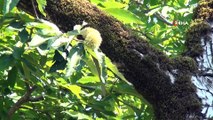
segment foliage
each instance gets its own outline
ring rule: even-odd
[[[143,37],[156,47],[160,49],[169,55],[174,56],[181,54],[185,50],[184,46],[185,38],[184,34],[189,26],[189,24],[193,15],[193,9],[197,4],[198,0],[142,0],[89,0],[94,4],[111,15],[120,20],[133,29],[139,36]]]
[[[63,34],[55,25],[47,21],[35,18],[23,12],[16,9],[17,0],[8,1],[4,0],[3,9],[1,9],[0,20],[0,104],[0,119],[8,119],[9,116],[12,119],[101,119],[132,119],[149,120],[154,119],[153,111],[150,105],[145,101],[141,95],[137,93],[131,84],[127,82],[122,75],[107,57],[100,51],[94,51],[90,49],[86,49],[83,42],[79,41],[77,38],[82,25],[76,25],[73,30]],[[45,6],[46,2],[39,0],[37,0],[40,12],[45,15],[42,9]]]

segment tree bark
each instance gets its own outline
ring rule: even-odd
[[[192,73],[197,70],[196,64],[192,58],[188,57],[178,57],[173,59],[169,59],[164,53],[158,50],[153,47],[146,41],[139,37],[135,35],[129,30],[120,22],[114,18],[101,11],[86,0],[47,0],[47,5],[45,9],[47,15],[46,19],[47,19],[55,23],[61,30],[66,31],[72,30],[74,25],[78,24],[82,24],[83,21],[85,21],[95,28],[100,31],[103,39],[103,42],[101,46],[101,50],[114,62],[121,64],[121,71],[129,82],[131,82],[139,93],[147,99],[153,106],[157,120],[173,120],[196,119],[201,119],[201,102],[196,94],[196,88],[191,81]],[[34,14],[31,3],[27,0],[20,0],[19,4],[19,8],[28,12],[31,14]]]
[[[197,89],[197,93],[199,97],[202,101],[202,108],[203,116],[208,116],[213,117],[212,111],[213,109],[213,57],[213,1],[211,0],[200,0],[199,3],[198,7],[194,10],[194,20],[191,24],[191,26],[187,33],[186,38],[187,38],[186,42],[186,46],[188,50],[185,53],[185,55],[189,56],[195,60],[198,67],[198,68],[195,74],[193,74],[191,81],[195,84]]]

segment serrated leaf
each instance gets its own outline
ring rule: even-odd
[[[95,76],[98,76],[101,82],[101,88],[103,97],[104,96],[106,95],[106,89],[105,85],[106,81],[106,77],[104,73],[105,72],[104,68],[105,70],[104,56],[100,53],[98,51],[94,51],[90,49],[87,49],[88,54],[85,55],[88,56],[89,59],[86,62],[92,72]]]
[[[134,23],[139,24],[144,24],[140,19],[138,16],[127,10],[116,8],[106,8],[108,9],[104,9],[104,11],[108,12],[108,13],[116,18],[121,21],[125,23],[126,24]]]
[[[18,71],[16,67],[14,66],[8,73],[8,78],[7,79],[8,85],[12,88],[13,88],[15,84],[17,79],[17,75]]]
[[[11,66],[14,60],[15,59],[11,56],[13,55],[3,55],[1,56],[0,57],[0,71],[3,70],[7,69],[10,65]]]
[[[4,15],[11,11],[17,4],[19,1],[20,0],[4,0],[4,1],[3,5],[4,3],[3,9],[3,13]]]

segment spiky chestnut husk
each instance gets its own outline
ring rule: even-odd
[[[100,47],[102,40],[102,39],[101,35],[99,31],[91,27],[85,27],[87,28],[83,28],[80,32],[80,33],[83,37],[84,38],[84,42],[85,46],[94,50],[96,50]]]

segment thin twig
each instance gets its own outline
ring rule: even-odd
[[[35,4],[34,0],[31,0],[34,12],[37,19],[39,19],[38,14],[36,10]]]

